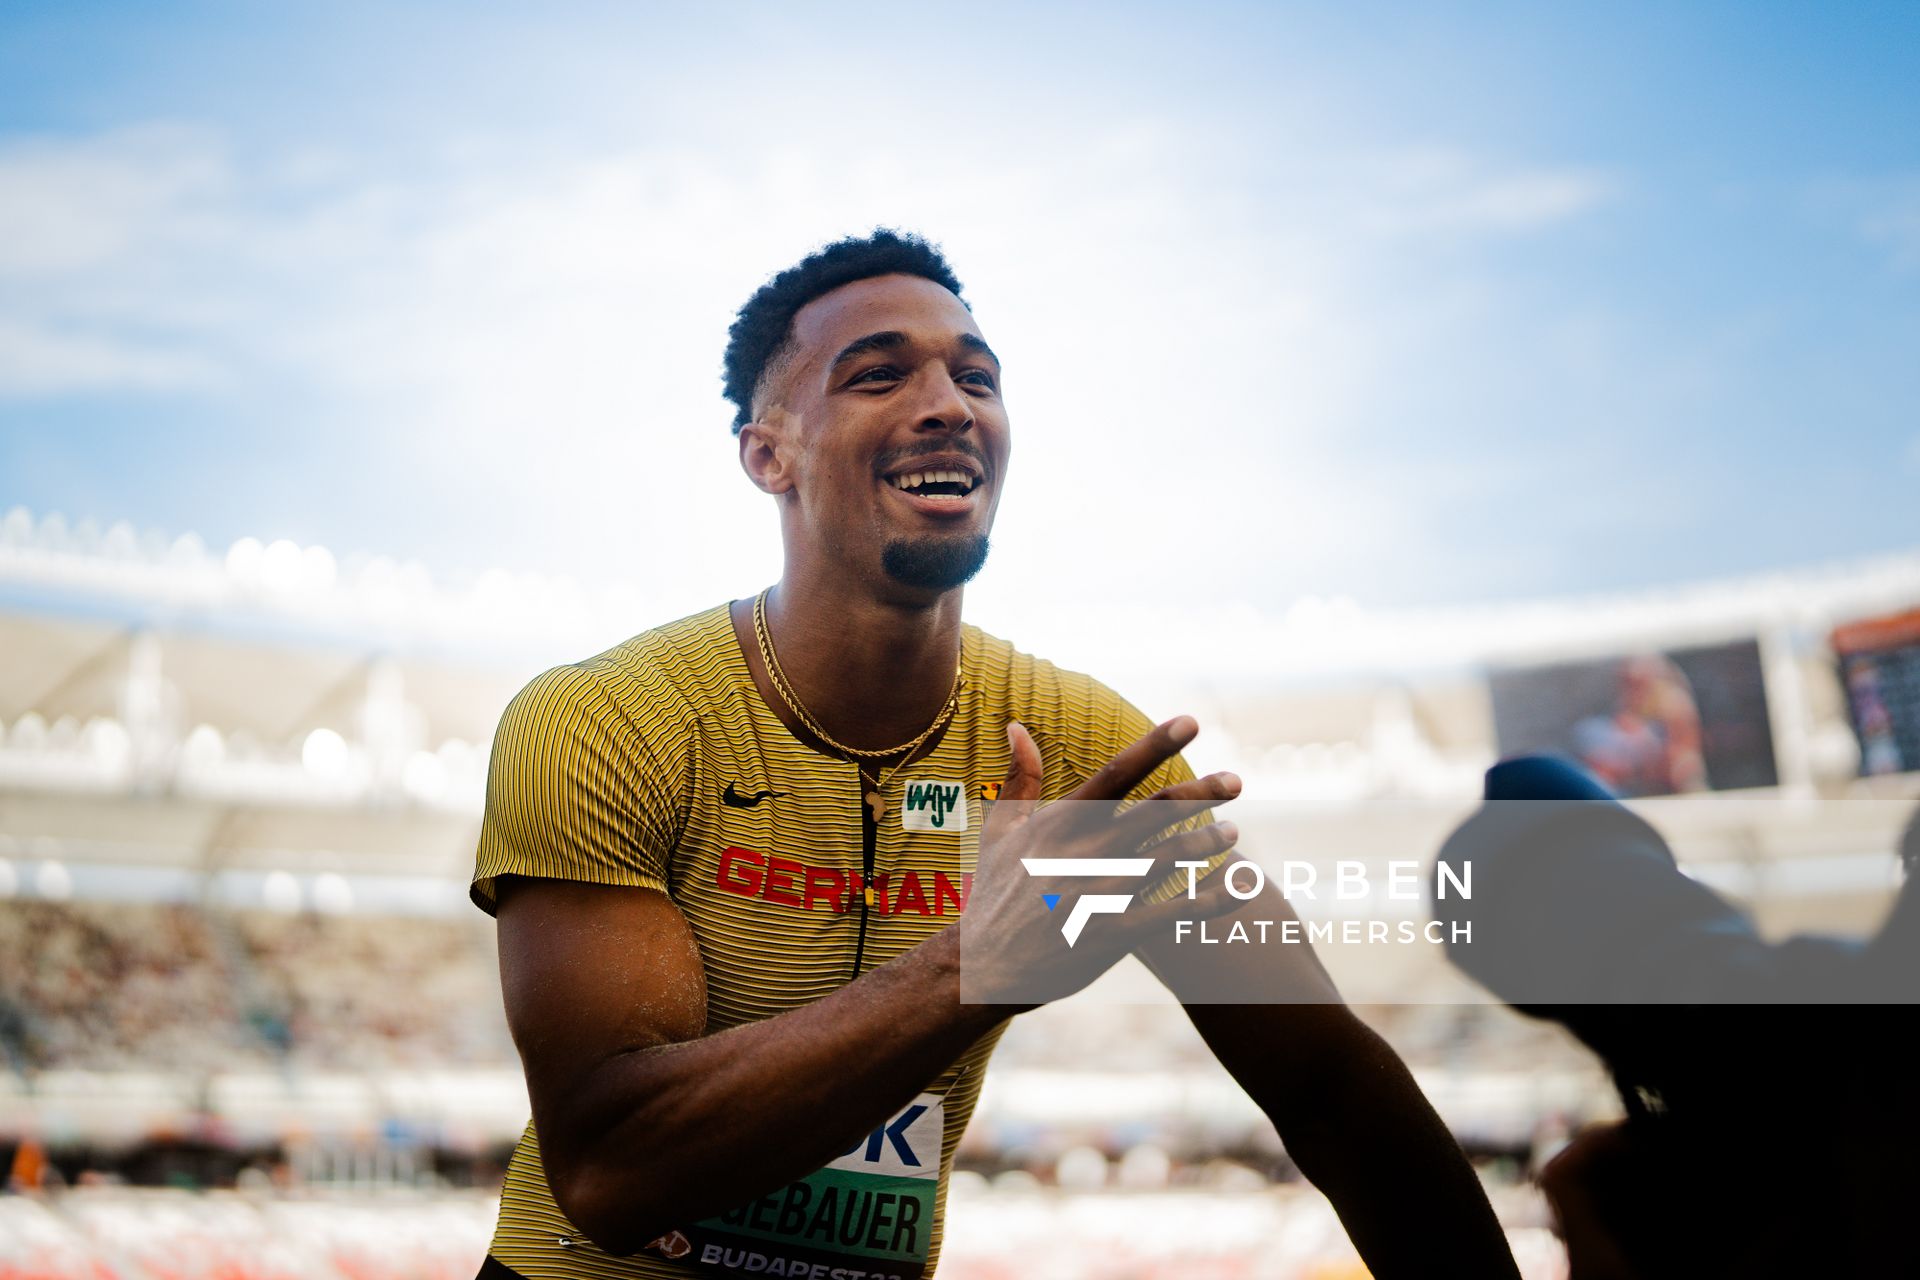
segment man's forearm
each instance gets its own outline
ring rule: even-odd
[[[826,1164],[899,1109],[1004,1017],[1007,1011],[960,1004],[958,934],[951,928],[813,1004],[699,1039],[635,1050],[604,1062],[582,1083],[550,1140],[544,1118],[535,1115],[561,1206],[598,1243],[613,1252],[630,1252],[668,1229],[736,1206]]]
[[[1289,1153],[1304,1175],[1328,1196],[1372,1274],[1382,1278],[1453,1274],[1480,1277],[1517,1277],[1518,1273],[1500,1226],[1468,1161],[1397,1055],[1372,1032],[1362,1029],[1337,1063],[1329,1063],[1312,1095],[1264,1103]]]

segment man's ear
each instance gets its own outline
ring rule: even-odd
[[[750,480],[763,492],[777,496],[791,491],[795,487],[791,469],[791,438],[798,421],[776,406],[770,408],[757,419],[742,426],[738,438],[740,464]]]

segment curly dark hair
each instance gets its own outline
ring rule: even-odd
[[[730,330],[724,361],[724,395],[738,408],[731,427],[735,434],[752,419],[752,398],[765,374],[788,352],[794,315],[807,303],[845,284],[886,274],[906,274],[922,277],[949,289],[965,304],[960,283],[937,246],[913,234],[877,227],[869,236],[845,238],[828,245],[770,279],[740,308]]]

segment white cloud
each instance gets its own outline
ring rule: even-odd
[[[1807,186],[1805,200],[1818,217],[1849,232],[1886,255],[1888,264],[1897,272],[1920,271],[1920,172],[1908,171],[1865,176],[1829,177]]]
[[[0,145],[0,377],[0,396],[42,397],[93,391],[177,391],[209,388],[224,382],[231,331],[245,324],[222,285],[221,264],[246,235],[244,212],[236,202],[236,178],[217,136],[207,131],[158,124],[73,139],[16,139]]]
[[[1579,172],[1540,172],[1498,176],[1468,188],[1442,216],[1463,225],[1500,229],[1529,230],[1566,220],[1593,208],[1612,195],[1612,185],[1598,175]]]
[[[1896,269],[1904,271],[1920,270],[1920,176],[1889,183],[1871,202],[1860,223],[1862,233],[1871,242],[1884,248]]]
[[[1381,229],[1398,232],[1519,233],[1537,231],[1588,213],[1619,195],[1619,179],[1596,169],[1577,167],[1502,167],[1453,150],[1421,150],[1389,154],[1364,161],[1357,167],[1364,193],[1358,197],[1370,222]]]
[[[1460,568],[1429,471],[1367,456],[1384,390],[1412,386],[1439,402],[1453,376],[1421,326],[1482,323],[1492,307],[1423,268],[1422,236],[1528,232],[1595,208],[1614,188],[1587,170],[1501,167],[1444,151],[1360,165],[1305,153],[1272,161],[1299,199],[1250,200],[1237,147],[1159,124],[1118,119],[1068,138],[1039,137],[980,166],[939,148],[896,146],[883,121],[858,152],[886,152],[888,164],[847,163],[837,141],[801,145],[782,135],[722,154],[659,144],[547,153],[476,146],[400,173],[337,154],[245,158],[212,133],[156,128],[0,149],[0,189],[19,201],[1,229],[13,317],[0,327],[0,395],[209,386],[268,388],[262,432],[317,429],[293,409],[324,394],[332,411],[386,427],[387,456],[367,464],[420,472],[422,504],[510,532],[528,562],[641,578],[663,607],[694,607],[776,571],[771,512],[734,471],[717,371],[729,313],[769,272],[830,237],[881,223],[924,229],[944,241],[1007,368],[1019,459],[982,602],[1120,597],[1148,579],[1197,597],[1272,600],[1337,581],[1388,588]]]
[[[231,175],[213,134],[178,126],[151,125],[76,139],[17,139],[0,146],[0,279],[31,280],[125,265],[137,257],[164,251],[193,229],[210,204],[227,196]]]
[[[209,388],[220,382],[218,371],[194,353],[142,348],[112,337],[51,332],[0,317],[0,395],[49,396],[77,391],[108,390],[172,391]]]

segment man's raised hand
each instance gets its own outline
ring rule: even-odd
[[[1185,716],[1166,722],[1128,746],[1062,800],[1041,806],[1041,754],[1023,725],[1009,724],[1010,767],[982,833],[975,883],[962,919],[962,998],[966,1003],[1034,1005],[1077,991],[1177,918],[1206,919],[1228,912],[1238,903],[1225,891],[1225,876],[1210,876],[1192,900],[1183,891],[1166,901],[1145,906],[1132,899],[1167,878],[1176,863],[1208,860],[1232,847],[1238,832],[1229,821],[1174,833],[1143,851],[1161,833],[1239,795],[1239,779],[1226,772],[1165,787],[1136,804],[1122,805],[1127,796],[1194,738],[1198,726]]]

